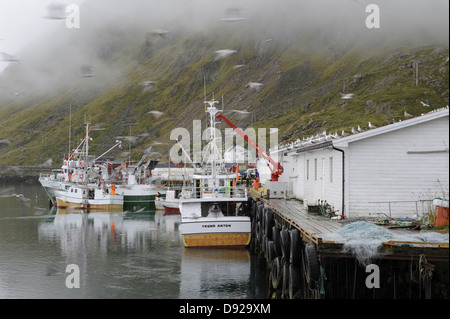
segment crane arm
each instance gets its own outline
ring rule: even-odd
[[[283,173],[283,168],[280,163],[273,160],[267,153],[267,152],[258,145],[251,139],[240,129],[238,128],[229,120],[222,114],[221,113],[217,115],[216,116],[217,119],[222,119],[231,127],[251,145],[257,150],[258,156],[259,156],[263,157],[266,161],[270,163],[272,166],[268,165],[271,171],[272,178],[272,181],[278,181],[278,177]]]

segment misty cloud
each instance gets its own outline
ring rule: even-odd
[[[418,44],[440,44],[448,47],[449,4],[447,0],[416,1],[406,0],[389,1],[339,0],[284,0],[280,1],[260,0],[227,1],[193,0],[98,0],[84,2],[80,9],[81,24],[79,29],[67,29],[62,21],[48,21],[61,24],[55,32],[43,38],[34,39],[30,33],[30,45],[18,55],[20,63],[10,64],[0,77],[0,107],[12,100],[11,92],[27,92],[49,97],[63,90],[101,90],[115,83],[125,76],[125,64],[130,62],[123,57],[137,56],[136,47],[143,43],[151,30],[167,30],[165,37],[167,41],[183,34],[209,34],[213,36],[223,31],[245,41],[250,41],[260,48],[262,42],[271,38],[270,46],[281,48],[307,37],[313,37],[317,43],[332,43],[350,47],[356,44],[376,45],[381,42],[411,41]],[[380,8],[381,28],[374,30],[365,28],[366,8],[369,3],[376,3]],[[233,22],[222,21],[230,7],[239,7],[244,20]],[[80,78],[80,68],[88,65],[96,77]],[[214,51],[225,48],[210,48]]]

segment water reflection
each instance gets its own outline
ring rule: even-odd
[[[209,249],[184,249],[181,239],[179,215],[165,215],[157,211],[117,212],[101,212],[85,213],[81,211],[46,209],[46,195],[40,187],[28,186],[4,187],[0,186],[1,196],[0,225],[0,298],[176,298],[264,298],[265,294],[256,275],[255,263],[247,250]],[[67,275],[66,266],[74,263],[80,267],[80,289],[68,289],[65,284]],[[32,200],[25,203],[15,197],[5,196],[19,191]]]

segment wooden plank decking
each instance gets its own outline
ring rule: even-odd
[[[252,196],[263,202],[265,206],[269,207],[286,223],[293,227],[299,229],[302,237],[307,241],[315,244],[321,255],[342,255],[342,248],[345,242],[338,242],[323,240],[323,235],[336,232],[342,227],[349,223],[346,221],[332,220],[315,213],[309,213],[301,201],[294,199],[266,199],[262,198],[253,192],[251,192]],[[383,258],[403,259],[412,258],[417,258],[422,255],[428,256],[437,260],[443,260],[448,261],[449,257],[449,242],[435,243],[415,242],[389,241],[384,243],[379,252]],[[395,230],[390,230],[395,233],[399,232],[403,232],[406,230]]]
[[[317,245],[321,240],[321,234],[334,233],[342,227],[342,223],[337,220],[332,220],[319,215],[316,213],[308,213],[306,208],[303,206],[303,202],[293,199],[288,200],[280,199],[272,199],[268,200],[263,200],[265,204],[272,208],[282,218],[291,225],[299,229],[303,237],[305,237]]]

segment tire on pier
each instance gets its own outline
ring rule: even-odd
[[[282,263],[282,298],[285,299],[289,299],[289,269],[290,271],[289,263],[285,261],[283,262]]]
[[[272,238],[274,242],[274,245],[276,256],[281,258],[282,257],[280,231],[279,229],[275,224],[272,228]]]
[[[292,229],[290,233],[290,264],[295,266],[297,267],[301,267],[302,265],[302,254],[300,233],[298,229]]]
[[[283,272],[283,268],[281,262],[281,258],[279,257],[277,257],[273,259],[272,264],[271,278],[272,280],[272,286],[274,289],[278,289],[280,285],[281,282],[282,284]]]
[[[264,212],[265,212],[264,217],[265,215],[264,224],[264,229],[265,233],[268,237],[268,238],[272,240],[272,228],[274,224],[273,219],[273,212],[270,208],[266,208]]]
[[[267,261],[270,267],[271,267],[272,263],[276,256],[274,241],[270,240],[268,240],[267,243],[267,252],[266,257],[267,255]]]
[[[320,276],[320,264],[317,252],[315,246],[307,243],[304,250],[305,270],[305,275],[308,286],[310,290],[314,290],[317,288]]]
[[[289,289],[288,287],[289,294],[289,298],[291,299],[295,299],[299,298],[301,283],[300,268],[291,264],[289,267]]]
[[[280,231],[280,236],[282,256],[282,260],[289,264],[290,262],[290,235],[288,231],[284,229]]]

